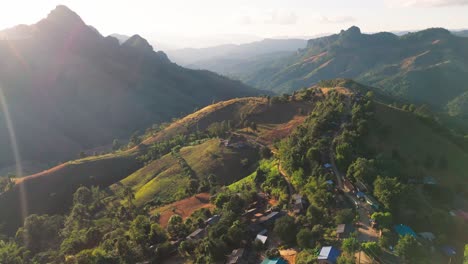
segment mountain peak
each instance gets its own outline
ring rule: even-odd
[[[361,31],[359,27],[355,26],[353,26],[351,27],[346,30],[342,30],[341,33],[344,34],[352,36],[361,35]]]
[[[84,23],[80,16],[76,13],[64,5],[57,5],[55,9],[50,12],[47,17],[46,20],[51,22],[69,25],[83,24],[84,26]]]
[[[131,47],[139,50],[146,51],[153,51],[153,47],[148,43],[148,41],[139,35],[137,34],[135,34],[124,42],[122,45],[122,46]]]

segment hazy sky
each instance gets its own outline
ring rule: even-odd
[[[131,35],[137,33],[153,42],[179,47],[190,46],[205,46],[229,42],[238,43],[255,40],[266,37],[294,36],[311,36],[322,33],[332,33],[356,24],[365,32],[423,29],[429,27],[445,27],[451,29],[468,28],[468,0],[166,0],[50,0],[11,0],[0,2],[0,28],[6,28],[20,23],[27,24],[33,23],[44,17],[58,4],[66,5],[79,14],[87,24],[93,25],[104,35],[115,33]]]

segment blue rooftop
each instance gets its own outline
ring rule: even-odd
[[[447,246],[444,246],[441,248],[444,253],[445,254],[450,257],[453,256],[457,255],[456,254],[456,252],[454,248],[450,246],[446,245]]]
[[[287,263],[284,259],[280,258],[276,258],[272,259],[266,259],[261,262],[261,264],[287,264]]]
[[[332,168],[332,165],[329,163],[327,163],[323,165],[325,166],[323,167],[328,168]]]
[[[401,236],[410,235],[416,238],[417,236],[415,232],[408,226],[401,224],[394,226],[394,230]]]
[[[356,193],[356,196],[359,198],[364,198],[365,197],[365,193],[359,191],[359,192]]]
[[[337,248],[330,246],[326,246],[328,247],[322,247],[322,248],[318,257],[318,260],[327,260],[333,263],[336,263],[338,256],[339,258],[340,252]]]

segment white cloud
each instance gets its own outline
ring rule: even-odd
[[[251,16],[245,15],[246,16],[242,16],[238,18],[238,22],[245,25],[249,25],[254,23],[255,22],[252,18]]]
[[[287,25],[296,24],[298,20],[298,16],[293,12],[287,13],[279,12],[276,10],[271,12],[270,12],[267,17],[264,21],[265,23],[270,24]]]
[[[387,5],[388,5],[392,7],[436,7],[457,6],[461,6],[468,5],[468,0],[386,0]]]
[[[354,22],[357,20],[353,17],[349,16],[340,16],[332,17],[322,16],[319,20],[320,23],[325,24],[340,24]]]

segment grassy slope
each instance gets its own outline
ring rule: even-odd
[[[181,155],[192,169],[198,178],[202,179],[212,173],[217,176],[217,179],[220,184],[229,184],[249,174],[252,170],[252,166],[258,158],[257,155],[258,151],[253,148],[244,148],[240,150],[227,148],[221,145],[219,139],[212,139],[198,145],[185,147],[180,150]],[[190,178],[183,173],[182,169],[177,160],[170,153],[159,159],[154,161],[110,187],[114,192],[118,192],[121,186],[130,186],[135,192],[136,204],[140,206],[156,198],[166,201],[178,200],[185,197],[185,190],[188,186]],[[247,158],[250,162],[249,166],[242,167],[241,160]]]
[[[412,176],[432,176],[439,180],[442,184],[453,187],[462,183],[467,183],[466,171],[468,171],[468,153],[444,137],[439,134],[419,119],[414,114],[380,104],[376,104],[376,118],[383,127],[388,131],[384,137],[379,136],[376,129],[371,129],[369,140],[378,152],[384,151],[390,156],[393,149],[397,149],[403,159],[407,161],[405,170]],[[433,168],[427,169],[422,165],[428,155],[432,156],[435,160]],[[440,157],[445,157],[448,161],[448,169],[440,169],[437,165]]]

